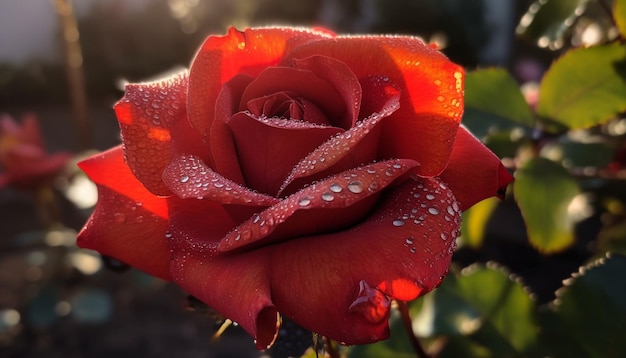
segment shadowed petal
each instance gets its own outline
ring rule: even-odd
[[[170,199],[170,207],[172,211],[171,221],[172,225],[169,242],[172,253],[171,273],[174,281],[190,294],[199,299],[215,310],[242,326],[256,341],[259,349],[266,349],[274,340],[278,330],[278,313],[272,302],[269,286],[268,251],[255,251],[249,254],[233,256],[216,256],[216,242],[236,224],[220,204],[213,202],[191,200]]]
[[[463,127],[460,126],[450,161],[440,178],[447,183],[456,196],[461,205],[461,210],[465,210],[480,201],[493,196],[503,197],[507,186],[513,179],[501,162],[499,158]]]
[[[169,280],[170,254],[164,237],[169,225],[166,200],[150,193],[134,176],[124,161],[123,149],[119,146],[79,163],[79,167],[97,184],[99,199],[93,213],[78,235],[77,242],[80,247],[96,250],[105,256],[110,256],[157,277]]]
[[[368,343],[387,338],[389,333],[387,319],[390,299],[411,300],[431,290],[439,284],[448,270],[460,223],[460,212],[451,191],[441,182],[436,179],[425,179],[418,178],[409,180],[386,195],[381,201],[382,205],[365,221],[345,231],[287,241],[272,247],[272,297],[280,312],[299,324],[320,334],[347,344],[357,344]]]
[[[315,125],[299,121],[280,119],[258,119],[241,112],[233,116],[228,124],[234,136],[240,165],[242,169],[247,186],[264,193],[276,195],[280,188],[281,184],[289,174],[290,170],[304,157],[329,138],[343,130],[335,127]]]

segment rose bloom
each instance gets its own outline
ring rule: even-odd
[[[26,190],[33,190],[49,184],[71,158],[71,154],[66,152],[48,154],[45,150],[37,118],[31,114],[25,115],[20,125],[7,114],[0,114],[0,168],[0,188],[10,186]]]
[[[113,257],[150,274],[175,283],[252,334],[260,349],[270,346],[277,334],[281,316],[288,317],[307,329],[346,344],[368,343],[387,338],[391,300],[410,301],[438,286],[447,273],[459,231],[461,211],[487,197],[502,194],[511,178],[497,157],[461,126],[464,70],[415,37],[393,36],[337,36],[326,31],[289,28],[259,28],[208,37],[198,52],[189,71],[159,82],[127,85],[125,95],[115,106],[124,144],[82,162],[80,166],[99,187],[99,203],[77,239],[79,245]]]

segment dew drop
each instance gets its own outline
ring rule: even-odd
[[[414,243],[414,239],[413,237],[409,237],[405,239],[405,243],[408,245],[413,245]]]
[[[126,220],[126,216],[122,213],[115,213],[114,215],[114,219],[116,223],[124,223]]]
[[[311,199],[308,197],[301,197],[298,203],[299,206],[304,207],[305,207],[311,204]]]
[[[330,190],[335,193],[338,193],[342,191],[343,189],[340,184],[335,183],[330,186]]]
[[[190,178],[188,177],[190,176],[185,176],[187,175],[183,176],[180,178],[180,182],[183,183],[184,183],[188,182]]]
[[[414,254],[415,252],[416,254],[416,250],[417,251],[415,247],[411,247],[409,250],[410,252]]]
[[[448,239],[448,235],[444,232],[442,232],[440,236],[443,241],[446,241]]]
[[[361,181],[357,180],[354,180],[348,183],[348,190],[353,193],[357,194],[362,192],[363,190],[363,185]]]
[[[437,215],[439,214],[439,210],[438,209],[434,207],[430,207],[428,210],[429,213],[433,215]]]
[[[435,198],[435,196],[431,194],[427,194],[426,197],[427,200],[434,200]]]
[[[397,227],[401,227],[401,226],[405,225],[405,221],[398,219],[397,219],[393,221],[392,224]]]
[[[379,189],[379,184],[376,182],[371,182],[368,187],[368,189],[370,192],[374,192]]]
[[[168,239],[169,239],[173,236],[171,232],[167,231],[165,234],[165,238]]]
[[[321,197],[323,201],[329,202],[334,200],[334,195],[330,192],[324,192]]]

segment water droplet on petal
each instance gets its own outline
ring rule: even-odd
[[[183,183],[184,183],[188,182],[190,178],[188,177],[190,176],[185,176],[187,175],[183,176],[180,178],[180,182]]]
[[[124,223],[126,220],[126,216],[122,213],[115,213],[114,215],[114,219],[116,223]]]
[[[324,192],[321,197],[322,199],[323,200],[329,202],[334,200],[334,195],[330,192]]]
[[[305,197],[300,198],[298,205],[302,207],[305,207],[311,204],[311,200],[310,198],[305,196]]]
[[[440,236],[443,241],[446,241],[448,238],[448,234],[447,234],[444,232],[442,232]]]
[[[405,225],[405,221],[399,219],[395,219],[397,220],[394,220],[392,224],[397,227],[399,227]]]
[[[348,308],[348,312],[360,314],[366,318],[369,321],[373,323],[378,323],[388,318],[391,304],[391,300],[383,292],[376,288],[369,286],[363,279],[359,283],[359,291],[357,297]]]
[[[427,200],[434,200],[435,198],[435,196],[431,194],[427,194],[426,197]]]
[[[357,194],[362,192],[363,190],[363,185],[361,181],[357,180],[354,180],[348,183],[348,190],[353,193]]]
[[[439,214],[439,210],[438,209],[434,207],[430,207],[428,210],[429,213],[433,215],[437,215]]]
[[[342,191],[343,189],[340,184],[335,183],[330,186],[330,190],[335,193],[338,193]]]
[[[413,245],[414,243],[414,239],[413,237],[409,237],[405,239],[405,243],[408,245]]]

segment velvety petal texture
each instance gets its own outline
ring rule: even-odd
[[[461,211],[487,197],[503,194],[512,179],[498,159],[460,124],[463,107],[463,70],[417,38],[402,36],[338,36],[327,31],[290,28],[261,28],[239,31],[231,28],[225,36],[211,36],[203,43],[188,72],[159,82],[130,85],[115,108],[122,132],[123,145],[81,163],[81,168],[97,183],[100,197],[93,214],[79,235],[79,245],[101,252],[157,276],[172,281],[250,333],[260,350],[269,347],[277,337],[282,315],[312,331],[346,344],[371,343],[389,336],[388,321],[393,300],[410,301],[438,286],[448,271],[460,225]]]

